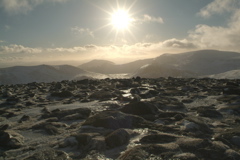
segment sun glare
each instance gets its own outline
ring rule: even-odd
[[[116,12],[112,14],[111,23],[116,29],[121,29],[119,30],[126,29],[129,27],[129,26],[132,20],[127,11],[123,10],[120,10],[116,11]]]

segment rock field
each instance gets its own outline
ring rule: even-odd
[[[94,159],[146,160],[240,160],[240,80],[214,79],[207,78],[201,79],[162,78],[154,79],[145,79],[137,77],[130,79],[114,79],[66,81],[47,83],[34,83],[14,85],[0,85],[0,160],[63,160]]]

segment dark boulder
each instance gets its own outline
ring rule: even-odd
[[[108,100],[112,98],[117,97],[117,95],[116,94],[109,91],[101,90],[99,91],[97,91],[93,93],[88,97],[91,99],[104,100]]]
[[[68,98],[73,96],[73,93],[69,91],[63,91],[59,92],[55,92],[51,93],[52,98],[53,97],[64,98]]]
[[[150,103],[146,102],[132,102],[134,103],[130,103],[126,105],[122,108],[119,110],[125,113],[137,115],[145,115],[152,114],[154,115],[158,113],[158,110],[156,106]]]
[[[166,143],[175,142],[175,141],[179,136],[171,134],[163,133],[159,133],[157,134],[153,134],[145,136],[144,137],[140,139],[140,142],[145,144],[148,143],[146,144],[155,143]]]
[[[117,158],[120,160],[134,160],[153,159],[157,159],[161,160],[162,159],[166,159],[170,158],[175,154],[179,152],[181,152],[181,150],[177,144],[171,143],[167,143],[169,144],[152,144],[140,145],[133,148],[125,152],[119,157]]]
[[[32,155],[25,158],[22,160],[71,160],[71,159],[68,154],[62,151],[51,149],[53,148],[47,148],[46,150],[46,148],[42,150],[37,152]]]
[[[214,109],[212,109],[204,107],[199,107],[197,111],[197,114],[198,112],[199,116],[213,118],[220,118],[224,116],[219,112]]]
[[[50,111],[45,112],[42,116],[42,118],[56,117],[60,119],[70,120],[75,119],[84,119],[88,117],[89,117],[89,116],[91,112],[92,111],[88,108],[79,108],[75,109],[69,109],[63,110],[57,109],[50,112]]]
[[[14,149],[22,147],[24,142],[24,137],[18,133],[15,132],[10,130],[5,130],[7,131],[0,131],[0,146],[8,149]]]
[[[141,117],[135,115],[127,114],[122,112],[116,111],[103,111],[101,112],[96,114],[86,119],[86,121],[82,124],[85,125],[90,125],[96,127],[103,127],[109,129],[115,130],[121,128],[131,128],[129,129],[138,128],[147,128],[156,130],[161,131],[166,131],[170,132],[171,131],[175,131],[175,128],[157,124],[151,122],[146,120]]]
[[[111,148],[117,147],[125,144],[129,144],[128,143],[130,139],[130,135],[126,129],[125,129],[119,128],[121,129],[118,129],[114,131],[105,137],[105,141],[108,147],[109,146]]]

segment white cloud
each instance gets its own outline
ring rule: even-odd
[[[38,53],[42,52],[42,50],[38,48],[33,48],[25,47],[21,45],[11,44],[13,45],[5,46],[0,46],[0,54],[13,54],[17,53],[15,54],[22,53]]]
[[[198,44],[202,48],[221,49],[223,50],[240,51],[240,45],[239,47],[240,41],[240,7],[240,1],[232,0],[216,0],[211,3],[205,7],[200,12],[202,16],[207,17],[211,16],[213,14],[220,14],[226,11],[230,12],[231,16],[228,22],[226,27],[220,26],[212,26],[201,24],[197,25],[195,29],[189,32],[189,38],[191,38],[193,42],[193,43]],[[222,2],[224,5],[220,4]]]
[[[144,14],[142,18],[135,19],[136,22],[144,23],[145,22],[150,22],[163,24],[164,22],[162,17],[155,17],[145,14],[145,16]]]
[[[201,9],[201,10],[198,14],[203,17],[208,18],[212,15],[215,14],[221,14],[227,11],[227,12],[231,12],[232,10],[236,9],[236,7],[239,3],[239,1],[237,0],[215,0],[209,4],[205,7]]]
[[[94,38],[94,35],[93,31],[92,31],[88,28],[81,28],[76,26],[72,28],[71,27],[71,31],[78,34],[83,35],[87,35],[93,38]]]
[[[0,43],[4,43],[6,41],[0,40]]]
[[[167,40],[162,43],[163,45],[163,47],[173,48],[177,48],[181,49],[179,48],[188,49],[194,49],[198,48],[198,46],[192,42],[188,41],[190,40],[185,39],[179,40],[174,38],[172,39]]]
[[[0,7],[2,7],[7,13],[11,14],[26,13],[32,10],[33,10],[33,8],[42,3],[47,2],[63,2],[68,0],[1,0],[0,3]]]
[[[188,51],[193,48],[189,47],[191,43],[186,40],[181,40],[173,39],[162,42],[154,43],[138,43],[131,45],[127,45],[118,46],[114,45],[106,46],[88,45],[84,46],[79,46],[68,48],[32,48],[14,44],[6,46],[0,46],[0,60],[8,61],[12,63],[14,60],[20,62],[39,62],[43,63],[49,61],[63,61],[72,60],[76,61],[77,60],[81,61],[83,60],[102,59],[106,59],[121,63],[125,63],[139,59],[152,58],[156,57],[163,53],[174,53]]]

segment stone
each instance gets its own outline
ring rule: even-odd
[[[55,92],[51,93],[51,96],[54,97],[64,98],[68,98],[73,96],[73,93],[69,91],[63,91],[59,92]]]
[[[32,155],[25,158],[22,160],[72,160],[67,153],[62,151],[56,150],[49,148],[46,149],[46,148],[42,150],[37,152]]]
[[[99,90],[101,91],[97,91],[93,93],[88,97],[91,99],[104,100],[108,100],[112,98],[117,97],[117,95],[109,91]]]
[[[132,102],[134,103],[130,103],[126,105],[122,108],[119,110],[125,113],[137,115],[147,115],[149,114],[154,115],[158,113],[158,108],[154,105],[150,103],[146,102]]]
[[[197,114],[198,112],[199,116],[213,118],[221,118],[224,116],[222,114],[214,109],[209,109],[205,107],[200,107],[199,109],[198,107]]]
[[[60,119],[65,119],[63,118],[69,119],[67,118],[65,117],[69,117],[70,120],[71,118],[68,116],[72,115],[72,118],[84,119],[88,117],[90,115],[91,111],[89,108],[78,108],[76,109],[71,109],[59,110],[59,109],[51,111],[50,113],[50,111],[46,112],[42,115],[42,118],[56,117]],[[75,116],[77,117],[74,117]]]
[[[0,143],[1,141],[0,145],[1,147],[5,147],[10,149],[14,149],[19,148],[22,146],[23,146],[24,142],[24,137],[18,133],[14,131],[8,130],[4,131],[0,131]]]
[[[231,142],[239,147],[240,147],[240,136],[234,136],[231,138]]]
[[[178,137],[179,136],[175,135],[164,133],[160,133],[156,134],[153,134],[145,136],[138,141],[143,144],[160,143],[166,143],[175,142],[175,141]]]
[[[180,148],[176,144],[172,143],[167,143],[169,144],[150,144],[140,145],[128,150],[122,154],[122,155],[118,157],[118,159],[123,160],[130,160],[137,159],[135,160],[150,159],[157,159],[161,160],[162,156],[163,156],[168,152],[180,152]]]
[[[128,143],[130,139],[130,135],[126,129],[125,129],[119,128],[121,129],[118,129],[114,131],[105,137],[105,141],[108,147],[113,148],[126,144],[128,144]]]

